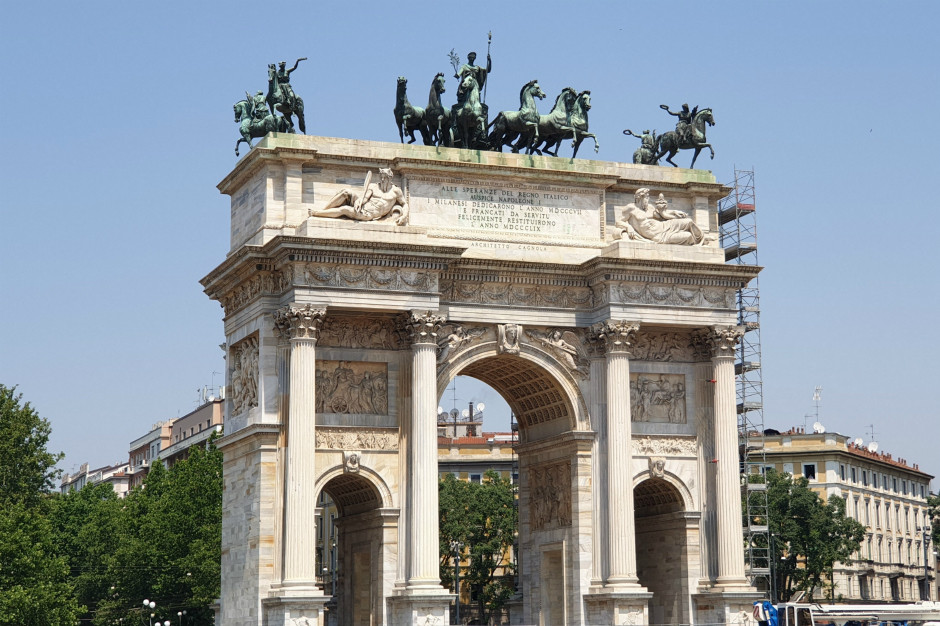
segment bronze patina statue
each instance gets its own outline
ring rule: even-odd
[[[259,92],[253,97],[246,93],[246,99],[238,102],[233,106],[235,115],[235,122],[239,124],[240,133],[242,137],[236,142],[235,150],[236,156],[239,156],[239,145],[244,142],[251,146],[251,139],[265,136],[270,132],[293,132],[293,129],[285,118],[273,115],[267,108],[263,95]]]
[[[669,110],[667,105],[659,105],[667,112],[679,118],[675,131],[669,131],[660,136],[658,149],[655,158],[656,162],[668,153],[665,160],[674,166],[679,167],[672,160],[679,150],[693,149],[695,151],[690,168],[694,168],[694,164],[701,150],[706,147],[710,150],[711,158],[714,159],[714,151],[711,145],[706,141],[706,124],[713,127],[715,123],[711,108],[700,109],[696,107],[690,111],[685,103],[681,112],[676,113]]]
[[[468,74],[472,74],[477,82],[478,88],[483,90],[488,76],[492,69],[491,57],[487,53],[487,64],[485,68],[474,64],[477,57],[476,52],[469,52],[467,58],[467,63],[463,64],[456,72],[454,77],[463,80]]]
[[[531,154],[533,145],[539,140],[539,116],[536,103],[536,98],[544,100],[545,96],[539,85],[537,80],[531,80],[523,86],[520,92],[520,107],[518,111],[501,111],[490,125],[493,129],[488,138],[490,148],[501,152],[504,145],[511,147],[512,152],[518,153],[522,147],[527,148],[527,153]],[[513,143],[518,138],[517,143]]]
[[[430,145],[430,136],[424,125],[425,109],[412,106],[407,97],[407,79],[403,77],[398,77],[396,100],[394,113],[401,143],[404,143],[404,136],[407,132],[410,138],[409,144],[414,143],[416,139],[414,134],[416,130],[421,132],[425,145]]]
[[[623,133],[629,136],[633,136],[641,139],[641,145],[633,154],[633,164],[657,165],[658,163],[656,156],[658,149],[658,138],[655,131],[644,130],[641,134],[635,134],[629,129],[625,129]]]
[[[303,100],[295,94],[290,84],[290,74],[297,69],[300,62],[308,59],[304,57],[298,59],[292,68],[286,69],[286,61],[281,61],[276,69],[275,64],[268,64],[268,92],[266,98],[272,110],[277,110],[286,118],[289,124],[293,126],[292,116],[296,115],[298,119],[298,125],[302,133],[305,133],[305,120],[303,110]]]

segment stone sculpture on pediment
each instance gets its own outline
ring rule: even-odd
[[[381,168],[379,171],[380,183],[371,183],[372,171],[367,174],[363,188],[359,190],[344,189],[335,194],[322,208],[309,210],[310,217],[346,218],[358,221],[375,221],[391,216],[399,215],[395,220],[396,225],[403,226],[408,224],[409,208],[404,193],[401,188],[392,183],[393,173],[390,168]]]
[[[627,205],[623,210],[621,219],[616,220],[616,226],[620,228],[619,238],[625,238],[637,241],[663,244],[686,245],[702,245],[706,240],[705,235],[694,221],[684,212],[668,208],[668,202],[661,193],[654,205],[649,200],[650,190],[646,188],[638,188],[634,195],[634,202]]]
[[[316,400],[316,411],[320,413],[386,415],[388,411],[388,386],[387,363],[336,361],[322,360],[317,362],[315,378]]]
[[[697,443],[694,437],[647,436],[646,436],[632,439],[633,449],[633,454],[639,456],[697,456]]]
[[[527,335],[542,346],[568,369],[573,373],[583,376],[587,376],[588,363],[582,348],[582,340],[575,332],[568,330],[554,329],[549,331],[525,330]]]
[[[362,318],[329,316],[325,321],[321,330],[318,345],[332,347],[397,350],[401,347],[401,340],[395,331],[394,322],[391,318]]]
[[[680,424],[686,423],[686,399],[685,376],[672,374],[654,374],[632,373],[630,383],[631,413],[633,422],[650,422]]]
[[[258,406],[259,357],[259,344],[257,336],[252,336],[236,344],[231,351],[231,369],[230,382],[232,390],[231,394],[233,414],[238,414],[247,409]]]
[[[484,335],[487,329],[483,327],[475,327],[465,328],[461,325],[455,324],[451,324],[442,328],[438,341],[438,351],[437,360],[439,364],[443,364],[461,348],[478,339]]]
[[[518,355],[520,351],[520,341],[523,331],[523,326],[516,324],[500,324],[498,327],[498,340],[497,349],[500,354],[509,354]]]
[[[397,433],[392,429],[351,429],[332,427],[318,427],[316,431],[316,447],[321,449],[364,450],[395,450],[398,446]]]

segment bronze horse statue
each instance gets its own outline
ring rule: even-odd
[[[301,97],[295,94],[293,100],[286,96],[283,90],[280,88],[277,77],[277,71],[274,64],[269,64],[268,69],[268,91],[266,96],[266,100],[271,110],[280,112],[292,129],[294,125],[291,116],[296,115],[301,133],[305,133],[304,103]]]
[[[532,154],[532,146],[539,138],[539,117],[535,98],[542,99],[546,97],[535,79],[525,84],[520,91],[520,107],[518,111],[501,111],[488,127],[493,129],[489,136],[489,144],[491,149],[501,152],[504,145],[510,145],[513,153],[518,153],[523,146],[527,147],[527,154]],[[518,136],[519,140],[515,145],[511,144]]]
[[[426,145],[451,146],[450,130],[451,126],[451,110],[443,106],[441,102],[441,94],[445,92],[445,78],[443,73],[438,73],[432,81],[429,93],[428,104],[424,112],[422,134],[425,138]]]
[[[461,81],[458,91],[458,103],[451,108],[451,130],[450,145],[471,149],[478,149],[485,142],[486,120],[484,108],[480,98],[478,83],[472,74],[468,73]]]
[[[668,153],[665,160],[675,167],[679,167],[672,160],[679,150],[694,149],[694,154],[690,168],[694,168],[694,164],[701,150],[706,147],[710,150],[712,160],[715,154],[712,147],[706,140],[706,125],[711,126],[715,125],[714,117],[710,108],[706,108],[696,112],[689,126],[689,133],[690,140],[681,142],[677,131],[669,131],[661,135],[658,140],[658,149],[653,161],[657,161]]]
[[[531,151],[540,155],[546,153],[552,156],[557,156],[557,147],[560,143],[564,134],[572,131],[570,120],[574,103],[578,93],[572,87],[565,87],[557,98],[551,112],[547,115],[539,115],[538,137],[531,146]],[[555,152],[551,152],[552,145],[556,147]]]
[[[409,144],[416,142],[415,131],[421,132],[425,145],[430,145],[430,139],[423,126],[425,110],[411,105],[406,95],[407,81],[406,77],[398,77],[397,87],[396,102],[394,113],[401,143],[404,143],[404,134],[406,133],[410,136]]]
[[[594,134],[589,132],[589,125],[588,112],[591,107],[590,90],[586,90],[577,94],[573,99],[568,119],[569,127],[551,138],[542,149],[547,153],[556,156],[561,143],[564,139],[572,139],[573,154],[571,158],[575,158],[582,142],[589,137],[593,139],[595,153],[599,151],[599,144]],[[550,151],[553,146],[556,148],[554,154]]]
[[[270,132],[278,132],[293,133],[293,128],[285,117],[277,117],[270,113],[260,119],[253,119],[253,105],[247,100],[241,100],[233,105],[235,116],[235,122],[239,124],[239,129],[242,136],[236,143],[235,150],[236,156],[239,156],[239,146],[243,141],[251,148],[251,139],[265,136]]]

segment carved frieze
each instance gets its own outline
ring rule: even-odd
[[[281,272],[259,271],[252,278],[243,282],[223,295],[219,300],[227,315],[239,310],[260,296],[277,295],[283,292],[290,285],[284,279]]]
[[[686,423],[686,395],[685,376],[681,374],[657,374],[631,373],[630,380],[631,415],[633,422],[651,422],[681,424]]]
[[[256,335],[247,338],[234,345],[231,350],[230,366],[231,368],[230,379],[233,414],[238,414],[250,408],[258,406],[258,396],[259,364],[260,360],[258,339]]]
[[[572,519],[571,496],[571,464],[568,460],[550,465],[534,467],[529,470],[530,510],[532,517],[532,529],[536,530],[570,526]]]
[[[572,330],[554,329],[546,331],[532,330],[526,329],[525,334],[535,343],[541,346],[573,373],[582,376],[588,376],[589,364],[583,346],[583,338]]]
[[[316,430],[316,447],[322,449],[359,450],[398,450],[398,439],[397,432],[393,429],[376,429],[362,428],[352,429],[332,427],[324,427],[318,426]]]
[[[696,456],[697,452],[696,437],[648,436],[632,439],[633,454],[637,456]]]
[[[631,349],[632,359],[645,361],[690,362],[698,360],[696,351],[692,343],[692,337],[690,333],[670,332],[659,332],[654,331],[640,333],[636,338]]]
[[[539,307],[548,307],[562,309],[592,308],[593,304],[593,292],[588,286],[561,286],[518,284],[505,282],[464,281],[442,280],[440,286],[441,298],[442,302],[455,303],[465,303]]]
[[[298,266],[298,283],[307,286],[315,286],[417,292],[437,290],[437,275],[430,272],[393,268],[346,266],[321,263],[306,263]]]
[[[319,360],[316,364],[316,412],[321,413],[383,415],[388,414],[388,376],[386,363]]]
[[[603,304],[610,302],[629,304],[636,304],[720,308],[731,309],[735,308],[735,289],[728,287],[711,287],[674,284],[627,282],[616,282],[608,285],[607,289],[601,290]]]
[[[395,322],[392,318],[350,317],[343,317],[329,316],[325,320],[320,332],[318,346],[335,347],[396,350],[401,348],[401,340],[396,330]]]

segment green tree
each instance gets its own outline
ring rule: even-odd
[[[928,506],[928,513],[930,521],[933,546],[936,550],[940,544],[940,496],[936,495],[929,495],[927,500]]]
[[[459,541],[463,546],[463,559],[469,563],[461,566],[461,583],[468,585],[476,602],[481,623],[488,623],[492,613],[501,609],[514,593],[513,577],[514,567],[510,559],[518,525],[515,488],[509,480],[490,470],[485,473],[481,484],[461,481],[448,474],[440,481],[440,533],[441,579],[445,585],[452,586],[454,577],[452,542]]]
[[[865,527],[855,520],[845,516],[845,500],[835,495],[824,501],[809,488],[809,483],[805,477],[794,478],[788,474],[780,474],[771,470],[767,472],[769,517],[769,528],[773,541],[776,585],[781,601],[787,601],[795,591],[802,590],[812,599],[817,589],[824,588],[824,578],[831,581],[833,563],[846,561],[858,549],[865,535]]]
[[[0,625],[35,626],[74,625],[79,608],[69,581],[66,560],[55,554],[53,528],[49,518],[53,481],[58,475],[55,465],[63,455],[50,453],[47,448],[51,427],[14,389],[0,385]]]

